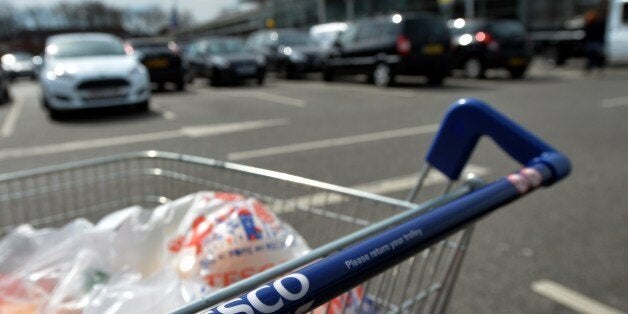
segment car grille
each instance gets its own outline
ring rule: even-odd
[[[124,79],[105,79],[103,80],[91,80],[83,82],[77,86],[79,90],[84,89],[93,89],[104,88],[121,87],[125,87],[129,86],[129,82]]]

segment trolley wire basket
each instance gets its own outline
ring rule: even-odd
[[[149,208],[201,190],[232,192],[259,199],[300,234],[313,249],[306,255],[289,261],[225,288],[214,294],[173,311],[177,313],[304,313],[322,306],[326,313],[421,313],[444,312],[471,237],[472,223],[480,217],[541,185],[548,185],[566,176],[570,167],[567,158],[478,100],[461,100],[448,113],[426,159],[429,164],[421,172],[416,185],[407,200],[400,200],[268,170],[187,155],[152,151],[133,153],[8,174],[0,176],[0,236],[25,222],[35,227],[58,226],[80,217],[96,221],[112,211],[134,205]],[[515,159],[527,166],[524,170],[487,185],[475,179],[454,186],[480,135],[489,135]],[[451,179],[443,195],[420,204],[413,203],[433,167]]]

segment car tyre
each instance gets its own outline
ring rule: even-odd
[[[323,70],[323,76],[322,74],[323,81],[327,82],[331,82],[334,80],[335,74],[333,70],[329,68],[325,67]]]
[[[485,69],[481,61],[477,58],[469,58],[464,64],[464,73],[467,78],[474,78],[481,79],[485,77]]]
[[[525,76],[527,68],[511,68],[509,69],[508,69],[510,76],[511,79],[523,79]]]
[[[177,91],[185,91],[186,87],[186,83],[184,78],[181,78],[175,82]]]
[[[379,87],[386,87],[394,85],[394,74],[392,68],[387,63],[381,62],[374,67],[372,75],[374,84]]]
[[[428,76],[427,81],[428,85],[435,86],[439,86],[443,85],[445,78],[445,76],[441,75],[430,75],[432,76]]]
[[[150,108],[150,104],[149,100],[144,101],[136,105],[135,106],[135,111],[141,113],[148,112]]]
[[[2,92],[2,94],[0,100],[0,104],[2,104],[7,103],[11,101],[11,96],[8,89],[6,88],[4,88]]]
[[[265,81],[265,75],[261,74],[263,75],[259,75],[256,79],[256,82],[258,86],[263,86]]]
[[[58,121],[64,120],[67,117],[66,112],[59,110],[53,109],[48,107],[48,113],[51,120]]]

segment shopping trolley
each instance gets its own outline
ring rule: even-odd
[[[173,309],[174,313],[305,313],[316,308],[332,313],[412,313],[445,311],[471,235],[473,222],[494,210],[511,202],[541,186],[548,186],[567,176],[570,170],[569,159],[479,100],[465,99],[454,104],[447,114],[426,157],[427,162],[407,200],[391,198],[277,172],[221,161],[179,154],[151,151],[114,156],[4,175],[0,175],[0,235],[23,223],[29,223],[35,227],[58,226],[79,217],[96,220],[115,210],[132,205],[154,206],[200,190],[228,191],[258,198],[300,233],[313,249],[309,254],[286,262],[230,286],[179,309]],[[455,185],[478,140],[483,135],[489,136],[514,159],[525,167],[487,185],[475,177]],[[436,169],[450,180],[444,194],[420,204],[412,202],[426,182],[433,179],[432,169]]]

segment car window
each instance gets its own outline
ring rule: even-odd
[[[356,25],[349,25],[347,29],[339,35],[338,41],[341,45],[345,46],[349,46],[350,45],[355,41],[359,27]]]
[[[622,9],[622,20],[623,24],[628,24],[628,3],[624,3]]]
[[[496,22],[491,22],[488,26],[489,33],[498,38],[517,37],[524,36],[526,31],[522,23],[515,21],[494,21]]]
[[[239,40],[219,40],[217,41],[213,41],[209,43],[208,48],[208,52],[212,54],[217,54],[234,53],[241,52],[245,51],[245,46],[243,42]]]
[[[76,40],[74,41],[67,41],[52,43],[46,49],[47,54],[51,57],[56,58],[81,57],[90,56],[126,55],[126,53],[121,42],[110,40]]]
[[[311,40],[308,34],[304,32],[303,33],[299,32],[288,32],[286,33],[280,33],[277,39],[278,45],[290,46],[294,46],[307,45],[312,44]]]
[[[424,18],[416,18],[407,20],[405,24],[406,35],[412,38],[443,38],[448,36],[448,31],[444,22],[437,18],[426,17]]]
[[[370,40],[375,39],[379,37],[381,33],[381,29],[380,28],[382,24],[380,23],[364,23],[360,29],[357,36],[357,40],[360,41]]]

